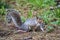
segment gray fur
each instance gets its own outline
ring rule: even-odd
[[[9,9],[7,10],[6,19],[9,24],[11,21],[15,24],[15,26],[22,30],[27,31],[31,29],[31,26],[35,26],[40,27],[41,30],[44,31],[43,26],[44,28],[43,23],[40,23],[38,22],[36,17],[29,19],[27,19],[23,24],[21,19],[21,17],[20,19],[19,12],[17,10],[13,9]],[[18,22],[17,24],[17,17],[19,19],[20,23]],[[14,14],[18,15],[19,16],[14,16]]]

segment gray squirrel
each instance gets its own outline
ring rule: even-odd
[[[6,19],[7,23],[9,23],[13,22],[15,26],[15,27],[19,28],[19,29],[27,32],[28,31],[32,29],[30,28],[34,28],[34,31],[38,26],[43,32],[44,30],[44,23],[40,20],[42,19],[38,20],[40,19],[36,17],[28,19],[23,23],[20,16],[18,11],[14,9],[7,9]]]

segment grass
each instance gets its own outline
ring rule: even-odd
[[[50,10],[50,6],[54,6],[53,7],[57,4],[53,1],[55,0],[12,0],[9,2],[14,2],[18,5],[16,6],[14,6],[16,4],[13,4],[13,5],[14,7],[11,6],[12,8],[16,7],[14,8],[17,9],[23,13],[24,14],[25,14],[24,11],[29,10],[28,11],[26,16],[28,17],[26,19],[22,14],[22,17],[21,17],[23,21],[23,22],[28,18],[31,18],[33,15],[33,11],[38,11],[37,14],[37,16],[43,18],[43,19],[46,25],[47,24],[51,24],[60,25],[60,8],[52,10]],[[9,8],[9,7],[5,2],[0,1],[1,8],[0,6],[0,14],[2,15],[6,13],[4,11],[6,7]],[[1,3],[2,2],[3,5],[2,6]],[[57,21],[54,20],[55,18],[56,20]],[[10,5],[13,3],[9,4]],[[5,1],[6,1],[7,0],[5,0]],[[8,3],[8,2],[7,1],[7,3]],[[5,4],[6,5],[4,5],[4,4]],[[25,7],[25,10],[24,9]],[[53,21],[52,22],[52,20],[53,20]]]

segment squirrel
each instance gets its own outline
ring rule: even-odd
[[[41,19],[41,18],[36,17],[28,19],[23,23],[20,16],[22,16],[18,14],[20,13],[16,10],[14,9],[8,9],[7,12],[6,16],[6,20],[8,24],[12,22],[14,23],[15,27],[19,28],[19,29],[27,32],[28,31],[32,29],[33,27],[34,29],[35,30],[38,26],[43,32],[44,30],[44,24],[42,20]]]

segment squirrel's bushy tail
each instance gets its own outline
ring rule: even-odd
[[[13,22],[16,27],[18,27],[22,25],[21,17],[20,16],[18,11],[14,9],[9,9],[8,8],[7,13],[6,17],[7,15],[6,19],[9,20],[9,18],[10,18],[12,22]],[[8,20],[7,22],[9,22]],[[9,16],[8,17],[8,15],[9,15]]]

